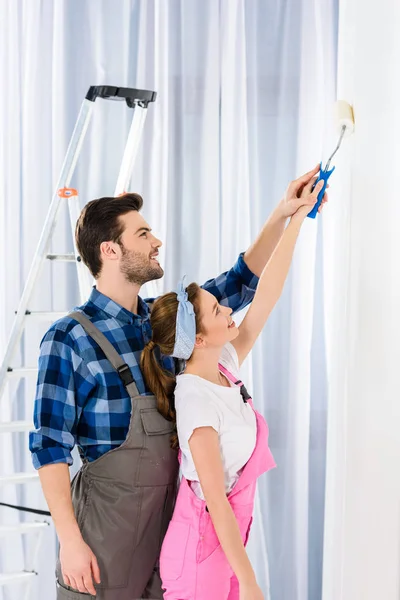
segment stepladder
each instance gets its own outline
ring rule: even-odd
[[[72,184],[73,176],[97,100],[121,100],[133,111],[132,121],[128,135],[113,196],[118,196],[128,191],[134,163],[138,150],[149,104],[155,101],[157,94],[153,91],[103,85],[90,87],[82,103],[61,170],[48,210],[8,337],[0,369],[0,448],[7,446],[29,453],[27,441],[29,431],[34,429],[30,411],[18,410],[21,417],[15,418],[13,404],[17,395],[20,403],[24,404],[24,387],[27,381],[36,381],[38,370],[34,364],[21,364],[21,346],[24,342],[27,324],[33,322],[45,332],[52,322],[65,315],[65,311],[31,310],[30,303],[44,265],[50,261],[56,270],[56,262],[73,263],[76,269],[78,296],[75,304],[83,304],[89,297],[94,280],[80,258],[74,239],[74,229],[81,210],[78,191],[80,182]],[[12,598],[30,600],[38,573],[38,558],[42,542],[52,525],[50,513],[46,510],[40,497],[39,476],[32,468],[24,470],[10,468],[0,473],[0,547],[1,565],[12,564],[12,568],[0,571],[0,600]],[[50,246],[54,247],[56,241],[53,237],[56,225],[63,213],[68,215],[73,251],[68,253],[50,251]],[[20,561],[16,570],[13,561],[7,560],[16,548]],[[15,442],[23,435],[26,442]],[[152,290],[150,285],[149,292],[156,294],[156,289]]]

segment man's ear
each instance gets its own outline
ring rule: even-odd
[[[103,242],[100,244],[100,248],[101,256],[105,259],[111,260],[115,260],[119,258],[120,254],[120,249],[119,245],[114,242],[110,242],[106,241],[108,242]]]

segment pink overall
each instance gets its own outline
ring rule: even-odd
[[[220,544],[204,500],[197,497],[186,479],[182,477],[173,515],[161,549],[160,562],[160,572],[165,600],[239,600],[239,584],[228,562]],[[256,410],[241,381],[237,381],[235,377],[220,364],[219,369],[233,382],[245,391],[244,401],[248,400],[256,415],[257,429],[256,446],[250,458],[243,469],[237,482],[227,496],[237,520],[244,544],[246,545],[251,527],[257,477],[276,466],[268,444],[268,427],[266,421]]]

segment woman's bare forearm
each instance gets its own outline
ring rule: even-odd
[[[297,239],[301,228],[302,220],[298,218],[292,218],[276,247],[270,259],[261,274],[254,299],[243,321],[239,327],[240,335],[232,342],[236,349],[239,359],[241,364],[252,348],[273,309],[282,293],[285,281],[289,272]]]
[[[283,234],[287,219],[282,214],[282,212],[278,206],[270,216],[256,239],[247,250],[244,255],[244,259],[248,267],[259,278],[261,274]]]
[[[256,316],[262,320],[264,324],[272,309],[278,300],[281,294],[290,269],[295,247],[301,227],[302,221],[298,219],[292,219],[286,228],[284,233],[267,264],[263,269],[253,302],[254,310],[257,314]]]
[[[189,441],[189,445],[211,519],[220,543],[229,563],[238,579],[242,584],[255,582],[255,576],[245,550],[238,524],[232,508],[226,495],[223,464],[220,449],[218,433],[211,427],[200,427],[194,431]]]
[[[246,552],[237,521],[231,506],[227,498],[220,498],[220,499],[208,502],[207,506],[216,532],[222,548],[231,567],[240,583],[245,584],[255,581],[255,575],[249,559]]]

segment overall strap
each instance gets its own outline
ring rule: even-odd
[[[220,371],[225,374],[230,381],[239,386],[244,385],[242,381],[241,380],[237,380],[232,373],[221,364],[219,362],[218,366]]]
[[[79,322],[85,331],[98,345],[102,350],[106,357],[117,372],[130,397],[138,396],[139,394],[137,387],[131,372],[130,368],[123,360],[111,343],[99,329],[81,312],[73,312],[68,314],[68,317]]]
[[[218,366],[220,371],[233,383],[240,388],[240,392],[242,396],[244,402],[247,403],[250,398],[251,400],[251,397],[247,391],[247,390],[244,384],[241,380],[236,379],[236,377],[221,364],[219,362]]]

